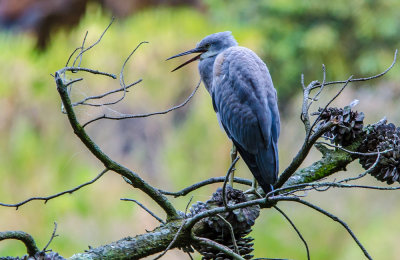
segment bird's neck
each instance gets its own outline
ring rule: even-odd
[[[199,68],[199,72],[202,80],[203,81],[208,92],[211,94],[211,90],[213,78],[213,66],[216,58],[216,54],[215,56],[210,57],[200,60],[198,68]]]

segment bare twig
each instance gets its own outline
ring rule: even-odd
[[[323,76],[323,81],[318,91],[311,100],[310,105],[310,107],[313,101],[318,101],[319,97],[319,96],[322,92],[324,88],[326,81],[326,68],[324,64],[322,64]]]
[[[329,105],[341,94],[348,84],[352,78],[354,76],[350,76],[343,85],[341,89],[336,93],[334,97],[330,99],[314,121],[310,128],[308,133],[307,134],[306,138],[306,142],[308,142],[310,137],[312,133],[314,128],[319,121],[319,120],[324,112],[325,112]]]
[[[371,256],[369,254],[362,244],[360,242],[353,232],[345,222],[336,216],[326,211],[319,207],[314,205],[311,203],[306,201],[299,198],[294,198],[284,197],[286,198],[281,198],[278,200],[283,201],[292,201],[300,203],[309,207],[321,213],[335,221],[341,224],[351,236],[353,239],[357,244],[364,254],[368,259],[372,260]]]
[[[158,221],[163,224],[165,224],[165,222],[163,220],[150,210],[141,203],[138,201],[134,199],[122,198],[119,200],[126,201],[130,201],[136,203],[138,205],[147,212]]]
[[[350,82],[353,82],[366,81],[378,78],[384,75],[392,69],[396,62],[397,58],[398,51],[397,48],[394,54],[394,58],[392,64],[384,71],[383,72],[376,75],[370,77],[360,78],[351,79]],[[331,82],[326,82],[324,86],[336,84],[342,84],[347,82],[345,81],[333,81]],[[319,88],[321,85],[320,84],[313,86],[311,89]]]
[[[217,214],[237,209],[242,208],[243,208],[255,205],[265,206],[269,201],[273,199],[275,202],[276,198],[277,197],[273,197],[269,198],[265,197],[265,198],[256,199],[244,202],[238,203],[234,205],[228,205],[228,207],[223,206],[204,211],[203,211],[188,219],[185,225],[186,228],[190,228],[203,218],[214,216]]]
[[[308,154],[313,145],[320,136],[321,136],[332,127],[334,123],[332,122],[327,122],[324,126],[320,127],[314,134],[312,134],[309,140],[304,142],[303,145],[290,164],[283,172],[279,177],[278,180],[274,186],[275,190],[277,188],[283,187],[282,186],[292,175],[298,168],[304,160]]]
[[[321,144],[337,149],[339,149],[345,152],[353,155],[362,156],[376,156],[376,155],[388,153],[388,152],[393,151],[393,149],[389,149],[381,152],[375,152],[365,153],[353,151],[348,150],[340,146],[335,145],[325,142],[316,142],[316,144]]]
[[[232,225],[223,217],[219,214],[215,215],[219,218],[227,225],[230,232],[232,242],[234,246],[235,250],[236,253],[239,254],[239,250],[237,244],[234,232]]]
[[[94,74],[102,75],[110,77],[114,79],[116,79],[117,78],[115,74],[99,71],[100,70],[95,70],[87,68],[79,67],[65,67],[57,72],[59,75],[63,75],[66,71],[74,71],[74,72],[78,71],[82,71]]]
[[[147,43],[149,43],[144,41],[145,42],[140,42],[129,55],[125,60],[122,66],[120,74],[120,88],[115,90],[110,91],[100,95],[88,97],[84,99],[81,101],[74,103],[73,106],[80,105],[86,105],[98,107],[104,106],[113,105],[118,103],[124,99],[126,95],[127,89],[137,84],[143,80],[141,79],[137,80],[136,82],[132,83],[127,86],[124,81],[124,76],[123,72],[125,67],[127,63],[131,57],[142,44]],[[114,93],[120,92],[123,91],[123,95],[115,101],[99,104],[86,103],[87,100],[94,99],[98,99]]]
[[[226,186],[230,175],[237,162],[240,158],[238,155],[231,164],[227,172],[224,182],[222,191],[224,207],[225,205],[226,209],[228,205],[227,203],[226,190]]]
[[[57,228],[57,224],[58,223],[54,222],[54,228],[51,236],[48,242],[44,248],[43,247],[42,252],[46,252],[49,245],[50,245],[54,238],[58,236],[56,233]]]
[[[82,46],[80,47],[81,51],[80,52],[76,57],[73,63],[73,66],[75,66],[75,64],[78,58],[81,60],[82,55],[87,51],[94,47],[95,46],[101,41],[103,37],[114,21],[115,19],[116,18],[112,17],[110,22],[106,28],[102,33],[98,39],[98,40],[88,47],[84,49],[83,49],[85,41],[86,41],[87,33],[86,34],[82,43]],[[79,65],[81,64],[81,61],[80,60]]]
[[[180,108],[186,105],[192,98],[200,86],[201,80],[200,80],[196,87],[190,95],[184,102],[180,104],[165,110],[156,112],[140,114],[122,114],[118,116],[109,116],[105,114],[103,114],[103,115],[90,120],[82,125],[82,127],[85,127],[90,124],[96,121],[101,119],[118,120],[130,119],[139,118],[150,117],[150,116],[166,114],[172,111]]]
[[[143,80],[141,79],[140,79],[135,82],[130,84],[125,87],[123,87],[109,91],[99,95],[87,97],[80,101],[76,102],[72,104],[73,106],[84,105],[93,106],[97,107],[104,106],[104,104],[98,104],[88,103],[85,101],[96,99],[100,99],[109,95],[112,94],[129,89],[131,87],[141,82]]]
[[[181,190],[177,192],[171,192],[162,190],[158,189],[162,194],[177,197],[184,196],[191,192],[207,185],[213,184],[215,183],[224,182],[226,179],[225,175],[220,177],[215,177],[204,180],[194,184]],[[233,182],[250,186],[252,185],[252,181],[247,179],[235,177]]]
[[[28,255],[31,256],[36,256],[34,255],[40,252],[40,251],[37,246],[35,241],[31,235],[25,232],[21,231],[6,231],[4,232],[0,232],[0,241],[10,239],[14,239],[19,240],[23,242],[27,250]]]
[[[76,78],[78,79],[74,79],[70,81],[66,84],[66,87],[68,87],[73,84],[75,83],[83,80],[83,78]]]
[[[305,247],[307,255],[307,259],[310,260],[310,254],[307,242],[306,241],[303,237],[302,235],[295,225],[287,215],[279,208],[275,205],[276,206],[273,206],[290,224],[294,229],[298,235],[299,237],[302,241]]]
[[[60,72],[59,71],[55,73],[55,79],[57,88],[69,120],[71,126],[77,136],[96,158],[102,162],[106,168],[115,172],[128,179],[133,187],[140,189],[154,200],[167,214],[167,220],[171,219],[180,218],[176,210],[168,199],[156,189],[146,182],[136,173],[116,162],[106,155],[93,141],[88,135],[82,126],[78,121],[69,96],[63,80],[60,76]]]
[[[192,195],[186,206],[185,211],[185,218],[187,216],[187,212],[189,208],[189,206],[192,200],[193,200],[193,196]]]
[[[142,44],[147,43],[149,43],[146,41],[141,41],[128,56],[125,60],[121,68],[120,75],[120,85],[122,89],[123,87],[123,94],[120,98],[115,101],[102,104],[105,106],[110,105],[111,105],[115,104],[121,101],[125,98],[126,92],[126,85],[124,80],[124,76],[123,72],[125,67],[127,63],[131,57]]]
[[[72,189],[61,192],[50,196],[44,197],[32,197],[19,203],[13,204],[0,203],[0,206],[10,207],[14,207],[17,209],[21,206],[31,201],[36,200],[42,200],[46,203],[50,200],[57,197],[61,196],[65,194],[71,194],[76,191],[84,187],[93,183],[103,176],[108,170],[109,169],[104,169],[102,172],[93,179]]]
[[[185,221],[187,220],[183,220],[181,225],[174,237],[173,239],[167,247],[163,252],[153,259],[154,260],[156,260],[160,258],[164,255],[165,255],[166,252],[171,249],[171,248],[176,241],[178,237],[183,229],[184,225],[185,227]]]
[[[220,251],[231,257],[233,258],[231,259],[244,260],[244,258],[237,254],[227,247],[216,242],[212,240],[206,238],[200,237],[198,237],[192,234],[192,240],[198,244],[208,246]]]

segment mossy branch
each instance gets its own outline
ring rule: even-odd
[[[37,246],[35,241],[31,235],[25,232],[21,231],[6,231],[4,232],[0,232],[0,241],[4,240],[11,239],[19,240],[23,242],[27,250],[27,252],[29,256],[33,256],[39,252],[40,252],[39,248]]]

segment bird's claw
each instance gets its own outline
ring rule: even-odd
[[[260,198],[263,198],[258,192],[256,188],[254,187],[253,187],[249,189],[244,192],[246,194],[253,194]]]

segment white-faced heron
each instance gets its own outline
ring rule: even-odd
[[[179,66],[174,71],[196,60],[200,60],[198,68],[205,86],[212,98],[213,106],[219,121],[228,136],[234,144],[257,181],[266,193],[270,191],[277,179],[279,164],[277,143],[280,131],[280,120],[277,102],[277,95],[267,66],[254,52],[247,48],[239,46],[230,32],[219,32],[208,36],[201,40],[194,49],[172,56],[167,60],[193,53],[199,53],[198,55]]]

